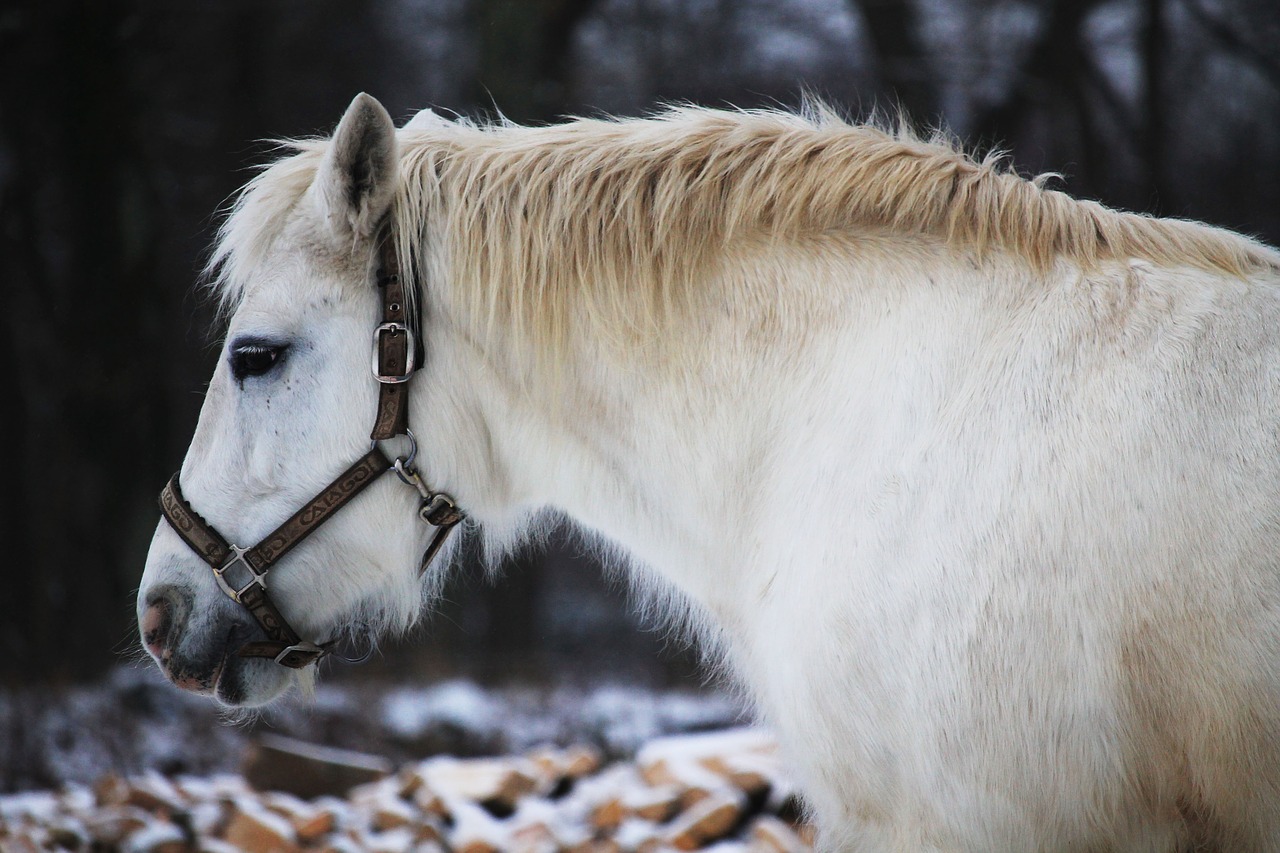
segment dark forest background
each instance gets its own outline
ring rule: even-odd
[[[133,652],[133,597],[156,520],[155,494],[183,456],[217,352],[210,308],[193,289],[221,205],[266,157],[265,139],[329,132],[356,91],[370,91],[400,119],[427,105],[477,117],[499,110],[519,122],[548,122],[567,114],[642,113],[670,100],[744,107],[796,103],[809,90],[854,116],[901,105],[920,126],[945,126],[976,150],[1007,147],[1021,172],[1061,171],[1067,191],[1133,210],[1201,219],[1280,242],[1280,11],[1274,0],[353,0],[231,0],[219,3],[98,0],[0,4],[0,439],[6,476],[0,494],[0,685],[90,679]],[[555,545],[517,561],[501,585],[489,588],[464,572],[416,650],[391,651],[381,667],[427,674],[544,678],[575,670],[661,680],[684,676],[690,662],[635,628],[622,600],[570,546]]]

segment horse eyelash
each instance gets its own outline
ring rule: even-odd
[[[236,343],[231,349],[230,364],[233,375],[237,380],[242,382],[247,378],[263,376],[275,370],[283,361],[289,346],[265,341],[250,340]],[[257,355],[270,355],[270,363],[263,369],[250,369],[246,359]]]

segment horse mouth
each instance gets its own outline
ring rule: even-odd
[[[213,695],[219,702],[231,706],[239,706],[245,704],[246,694],[244,680],[239,672],[243,670],[243,665],[236,667],[230,666],[229,655],[218,668],[217,678],[214,684]]]
[[[228,650],[212,669],[195,675],[181,670],[175,672],[166,668],[164,673],[173,684],[183,690],[194,694],[211,698],[224,705],[235,707],[244,705],[248,698],[246,683],[243,673],[246,664],[235,656],[234,651]]]
[[[171,651],[160,660],[162,670],[169,681],[182,690],[199,695],[213,697],[228,704],[239,704],[243,699],[243,679],[234,670],[241,668],[236,666],[236,651],[244,642],[243,632],[232,626],[225,636],[216,656],[210,655],[200,662],[175,660]]]
[[[223,673],[226,668],[226,660],[224,656],[213,669],[202,673],[193,673],[186,669],[175,670],[167,666],[164,669],[165,674],[174,685],[186,691],[200,695],[215,695]]]

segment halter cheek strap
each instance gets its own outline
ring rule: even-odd
[[[280,613],[267,593],[266,576],[277,561],[392,466],[380,449],[374,448],[339,476],[296,513],[256,545],[246,549],[228,543],[219,532],[194,510],[182,495],[178,474],[173,475],[161,494],[161,511],[179,536],[212,568],[216,582],[225,594],[246,608],[265,632],[268,642],[249,643],[239,650],[240,656],[271,657],[283,665],[298,668],[318,659],[327,649],[328,645],[303,642]]]
[[[224,593],[247,609],[266,634],[267,641],[247,643],[236,652],[241,657],[268,657],[289,668],[303,668],[330,653],[334,639],[320,644],[302,640],[284,618],[267,593],[266,577],[274,564],[389,469],[420,493],[419,517],[437,529],[422,559],[419,571],[425,570],[463,515],[449,495],[429,490],[412,464],[417,446],[408,427],[408,381],[418,367],[419,336],[406,307],[405,290],[391,240],[383,239],[380,250],[380,267],[377,280],[382,302],[382,321],[374,332],[373,373],[380,385],[377,413],[371,434],[372,448],[259,543],[247,549],[231,544],[183,498],[177,473],[160,492],[160,507],[164,518],[186,544],[212,568],[216,581]],[[409,456],[390,460],[376,443],[405,434],[413,444]]]

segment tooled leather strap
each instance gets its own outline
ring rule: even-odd
[[[224,538],[190,506],[182,494],[179,482],[179,474],[175,473],[161,492],[160,503],[163,516],[183,540],[216,571],[227,565],[234,552]],[[242,656],[267,656],[275,658],[281,656],[285,649],[298,645],[301,641],[267,595],[264,587],[254,584],[240,594],[238,601],[248,609],[268,637],[268,643],[248,643],[236,652]],[[287,655],[280,659],[287,667],[300,668],[318,656],[318,654]]]
[[[392,466],[385,454],[375,447],[342,473],[298,511],[255,546],[243,552],[242,559],[258,575],[265,575],[271,566]],[[247,608],[267,636],[268,641],[244,644],[237,652],[242,657],[272,657],[285,666],[297,668],[306,665],[323,653],[323,648],[289,650],[302,642],[271,600],[260,578],[239,591],[236,600]],[[183,540],[219,574],[234,558],[235,552],[222,536],[192,508],[182,495],[179,483],[179,474],[175,474],[162,491],[160,501],[162,514]]]
[[[263,574],[285,554],[302,541],[320,525],[391,467],[391,463],[380,449],[375,447],[342,473],[298,511],[243,555],[245,562],[259,574]],[[232,558],[233,550],[223,537],[191,507],[182,495],[179,483],[179,476],[176,472],[161,492],[160,503],[162,513],[181,538],[208,563],[215,569],[221,569]]]
[[[391,467],[391,462],[379,448],[374,447],[341,474],[292,516],[245,553],[245,560],[258,572],[263,573],[329,518]]]
[[[245,643],[236,653],[242,657],[266,657],[275,659],[283,665],[293,668],[302,668],[325,653],[323,645],[314,649],[297,648],[302,644],[301,639],[293,630],[273,603],[264,587],[255,585],[240,595],[239,601],[251,613],[269,640]]]
[[[225,564],[232,554],[230,546],[222,536],[190,506],[183,496],[179,484],[180,471],[173,475],[161,492],[160,503],[162,514],[174,530],[192,550],[213,567],[218,568]]]
[[[423,575],[445,543],[456,526],[465,516],[447,496],[437,493],[433,501],[424,506],[420,511],[420,518],[435,527],[436,531],[422,557],[419,566],[419,576]]]
[[[399,262],[394,250],[394,242],[391,233],[384,233],[380,247],[377,280],[382,302],[382,320],[376,332],[375,351],[376,355],[375,374],[380,384],[377,412],[370,438],[376,441],[389,439],[408,432],[408,381],[416,368],[418,340],[414,321],[408,315],[405,284],[401,276]]]

